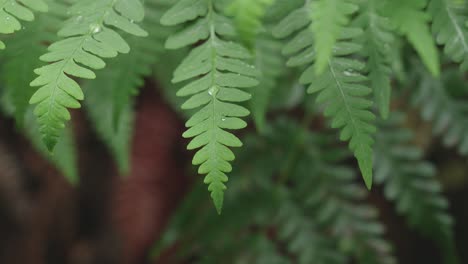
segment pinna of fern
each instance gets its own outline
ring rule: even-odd
[[[235,35],[235,30],[230,21],[218,11],[218,1],[208,0],[180,0],[162,17],[161,22],[165,25],[176,25],[186,22],[191,22],[185,29],[169,37],[166,43],[167,48],[176,49],[200,42],[202,43],[194,48],[175,71],[173,81],[175,83],[192,80],[177,92],[179,96],[191,96],[182,106],[183,109],[200,109],[185,123],[189,129],[182,135],[187,138],[193,138],[187,149],[199,149],[193,159],[193,165],[200,165],[198,172],[206,175],[205,180],[216,208],[220,213],[222,208],[225,184],[228,179],[226,174],[232,170],[230,163],[235,157],[229,147],[239,147],[243,144],[236,136],[225,130],[240,129],[246,127],[246,122],[239,118],[249,115],[249,111],[242,106],[235,104],[249,100],[252,95],[238,88],[247,88],[255,86],[259,83],[255,78],[257,74],[254,67],[243,61],[251,57],[250,53],[240,45],[227,40]]]
[[[61,171],[64,176],[73,184],[79,181],[75,146],[73,136],[71,129],[66,129],[62,136],[58,141],[57,146],[54,150],[54,155],[50,155],[42,141],[37,121],[29,104],[29,100],[34,92],[33,88],[29,86],[29,82],[34,76],[33,70],[40,65],[40,61],[36,59],[47,50],[41,43],[49,43],[57,40],[55,33],[62,24],[64,20],[67,6],[60,0],[44,0],[49,8],[49,13],[40,12],[36,15],[33,22],[25,23],[23,29],[16,33],[14,37],[5,40],[8,47],[7,51],[2,54],[2,61],[1,70],[3,74],[1,79],[3,83],[2,87],[4,95],[2,102],[3,113],[7,115],[15,118],[17,125],[25,137],[29,139],[34,147],[47,159]]]
[[[76,2],[69,10],[70,18],[58,33],[63,39],[53,43],[49,47],[47,53],[40,57],[41,61],[51,63],[34,71],[39,75],[30,85],[40,87],[30,99],[30,104],[36,104],[35,113],[38,119],[43,140],[49,150],[53,149],[65,125],[65,121],[70,119],[68,108],[80,108],[79,101],[85,98],[79,84],[71,76],[87,79],[94,79],[96,76],[93,70],[105,68],[105,62],[100,58],[108,58],[115,57],[119,53],[128,53],[130,48],[125,40],[114,29],[118,29],[137,36],[146,36],[147,32],[133,22],[143,20],[144,14],[144,8],[138,0],[86,0]]]
[[[443,144],[448,147],[453,147],[457,149],[461,155],[468,155],[468,120],[466,116],[468,109],[464,100],[459,99],[450,94],[449,88],[456,89],[464,89],[464,82],[462,73],[458,73],[455,69],[447,69],[447,74],[438,79],[436,79],[423,71],[417,73],[419,84],[416,90],[412,90],[412,99],[414,105],[420,109],[420,114],[423,119],[431,122],[433,134],[436,136],[441,136]]]
[[[378,134],[375,153],[376,167],[375,179],[378,184],[384,184],[384,193],[387,199],[396,201],[396,210],[406,217],[409,225],[437,242],[444,254],[444,263],[458,263],[454,247],[453,220],[448,211],[448,201],[442,194],[442,185],[436,178],[435,168],[428,162],[424,161],[422,152],[416,147],[408,144],[413,136],[411,131],[401,127],[405,115],[396,113],[388,121],[379,123],[383,131]]]
[[[44,0],[5,0],[0,3],[0,34],[11,34],[17,31],[21,30],[22,26],[20,20],[25,21],[33,21],[35,17],[33,11],[44,12],[48,12],[48,6]],[[6,48],[4,42],[0,41],[0,49]]]
[[[366,65],[355,59],[347,57],[360,51],[362,47],[353,40],[363,33],[359,28],[343,27],[344,23],[341,19],[330,23],[338,23],[333,30],[338,32],[336,37],[339,41],[333,44],[331,57],[321,58],[326,61],[326,65],[319,64],[317,51],[314,42],[319,36],[314,36],[312,28],[314,24],[313,16],[309,14],[313,12],[317,12],[321,10],[314,10],[308,1],[303,6],[289,14],[284,20],[279,23],[274,32],[277,38],[283,38],[293,35],[292,39],[284,46],[283,53],[291,57],[286,65],[295,67],[302,66],[307,67],[300,79],[301,83],[309,85],[308,93],[313,94],[318,93],[317,102],[326,104],[325,111],[325,116],[332,118],[332,127],[341,129],[340,139],[350,141],[349,145],[358,161],[364,180],[369,189],[372,184],[372,146],[373,142],[372,135],[376,129],[372,123],[375,117],[371,110],[372,102],[366,98],[373,91],[364,84],[367,79],[362,73]],[[350,4],[342,11],[344,15],[356,10],[357,6],[351,7]]]

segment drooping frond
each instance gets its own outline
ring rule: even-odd
[[[311,218],[304,215],[304,209],[297,206],[294,200],[291,200],[291,198],[283,197],[283,202],[280,207],[275,221],[278,225],[278,238],[286,243],[288,252],[297,258],[297,263],[303,264],[312,263],[318,263],[337,264],[346,263],[346,257],[338,250],[334,240],[331,239],[322,233],[323,232],[311,219]]]
[[[426,66],[433,75],[438,76],[440,73],[440,62],[437,48],[429,27],[430,17],[423,9],[427,6],[428,0],[414,0],[410,1],[404,0],[387,0],[385,8],[385,13],[390,19],[396,28],[398,32],[405,36],[419,55]]]
[[[33,11],[44,12],[48,12],[48,6],[44,0],[2,0],[0,3],[0,34],[9,34],[13,33],[22,29],[22,25],[20,20],[27,21],[33,21],[35,17]],[[4,42],[0,41],[0,49],[6,48]]]
[[[323,73],[317,75],[314,64],[316,57],[313,44],[313,34],[309,29],[310,21],[307,17],[310,7],[306,5],[292,13],[278,25],[274,32],[277,37],[284,38],[300,30],[284,48],[283,53],[291,57],[288,62],[288,66],[308,66],[300,79],[300,83],[309,85],[308,93],[313,94],[318,92],[317,103],[326,104],[324,115],[332,119],[332,127],[341,129],[340,140],[350,140],[350,147],[358,161],[364,181],[369,189],[372,184],[372,146],[373,142],[372,135],[376,130],[372,123],[375,118],[374,114],[369,110],[373,103],[365,98],[373,91],[362,83],[368,79],[361,73],[366,66],[358,60],[346,57],[361,51],[361,46],[351,40],[356,37],[361,35],[362,31],[354,28],[343,28],[338,42],[333,46],[333,55],[328,61]]]
[[[28,102],[31,96],[35,92],[33,88],[29,87],[29,82],[34,76],[33,70],[40,65],[37,58],[47,50],[41,43],[52,42],[57,39],[54,33],[62,23],[64,21],[63,16],[66,11],[66,6],[61,1],[55,0],[47,0],[46,3],[50,8],[50,12],[46,14],[40,12],[34,22],[25,24],[26,28],[17,33],[14,38],[7,39],[6,43],[9,47],[7,52],[3,53],[3,64],[1,67],[3,74],[1,78],[3,87],[5,92],[5,103],[11,106],[5,113],[10,116],[14,116],[19,127],[24,135],[43,156],[47,159],[72,183],[78,183],[78,175],[75,149],[72,132],[69,130],[65,130],[52,155],[48,153],[41,141],[37,121],[34,116]]]
[[[29,106],[29,101],[35,90],[29,86],[30,80],[34,78],[33,70],[41,65],[37,58],[47,50],[42,44],[53,42],[57,40],[55,33],[66,19],[63,17],[66,12],[66,6],[59,1],[53,0],[48,0],[47,4],[51,7],[50,12],[46,14],[40,13],[33,23],[28,23],[26,28],[16,34],[14,38],[11,38],[5,41],[9,47],[8,52],[4,53],[2,70],[4,74],[1,77],[5,83],[6,94],[9,98],[8,100],[12,103],[14,114],[17,124],[21,127],[23,124],[24,116]]]
[[[320,74],[325,71],[332,56],[334,47],[337,40],[341,35],[344,27],[348,25],[350,21],[349,16],[358,10],[358,6],[350,0],[319,0],[317,1],[310,1],[312,2],[308,8],[312,9],[309,11],[312,20],[311,29],[313,33],[314,47],[316,56],[315,65],[315,70],[316,74]]]
[[[419,87],[414,93],[413,100],[415,105],[421,108],[421,114],[423,119],[432,122],[434,134],[442,136],[444,145],[451,147],[456,147],[462,155],[468,155],[468,118],[466,117],[468,113],[468,108],[465,101],[454,98],[448,91],[449,88],[458,89],[465,89],[466,84],[462,74],[452,71],[448,72],[452,72],[441,79],[436,79],[426,74],[422,74]]]
[[[254,77],[258,75],[254,68],[242,60],[250,58],[249,52],[241,46],[225,39],[234,35],[235,31],[229,20],[218,12],[214,0],[181,0],[170,9],[161,19],[162,23],[166,25],[175,25],[186,22],[191,21],[191,25],[180,32],[168,38],[166,48],[176,49],[199,42],[201,42],[199,46],[195,47],[176,70],[172,81],[176,83],[186,81],[191,81],[178,91],[178,96],[191,96],[182,106],[183,109],[194,109],[199,110],[185,123],[189,129],[182,135],[187,138],[193,138],[187,149],[199,149],[193,159],[193,165],[200,165],[198,172],[206,175],[205,179],[218,212],[220,212],[222,207],[225,183],[228,179],[226,174],[232,170],[230,163],[234,158],[234,154],[228,147],[239,147],[243,144],[236,136],[225,130],[240,129],[246,127],[246,123],[240,118],[248,115],[249,111],[245,108],[234,103],[244,102],[250,99],[250,94],[238,89],[256,86],[258,82]]]
[[[56,167],[71,184],[79,184],[79,179],[78,162],[77,153],[73,131],[69,128],[65,129],[58,140],[52,154],[48,150],[43,143],[40,136],[39,125],[31,108],[26,113],[24,123],[24,128],[23,132],[37,150]]]
[[[450,58],[456,62],[461,63],[461,68],[468,71],[468,31],[465,25],[468,18],[467,9],[465,3],[452,0],[431,0],[428,9],[433,16],[432,30],[436,35],[436,39],[437,43],[445,46],[444,51]]]
[[[290,191],[302,207],[301,211],[305,213],[309,222],[313,222],[318,230],[328,230],[328,240],[336,241],[336,245],[341,245],[342,252],[349,256],[353,256],[358,263],[390,264],[396,263],[390,243],[385,239],[383,224],[379,221],[377,208],[366,203],[367,193],[365,189],[355,182],[356,174],[352,168],[343,165],[350,153],[345,149],[335,146],[334,140],[324,134],[315,134],[291,121],[276,124],[275,131],[281,131],[282,137],[287,138],[296,135],[303,135],[303,139],[298,147],[301,151],[296,161],[290,170],[289,185],[293,186]],[[284,140],[285,149],[291,144]],[[313,263],[312,259],[303,263]]]
[[[255,38],[262,30],[262,20],[265,15],[266,11],[269,6],[273,4],[274,0],[258,0],[254,1],[250,0],[235,0],[227,7],[227,14],[232,15],[236,27],[240,37],[246,46],[253,47],[255,42]]]
[[[302,163],[298,165],[298,179],[304,179],[297,192],[305,202],[307,211],[314,212],[313,217],[322,229],[332,230],[332,235],[340,244],[345,246],[344,250],[355,257],[359,263],[394,264],[396,260],[392,253],[392,248],[389,242],[384,237],[385,230],[383,224],[378,221],[378,209],[365,202],[367,192],[361,186],[354,183],[355,173],[351,168],[339,165],[338,161],[324,161],[311,164],[311,160],[320,161],[320,157],[313,157],[317,152],[304,159]],[[331,156],[326,153],[321,153],[323,157]]]
[[[250,107],[252,112],[252,116],[259,131],[264,131],[266,128],[266,117],[273,91],[277,85],[279,77],[284,74],[284,69],[283,67],[285,60],[281,53],[281,43],[273,38],[271,34],[263,33],[258,36],[255,46],[255,67],[260,73],[258,77],[259,83],[258,87],[256,87],[252,93],[252,99],[250,102]]]
[[[449,250],[453,250],[453,235],[452,230],[453,222],[452,218],[448,213],[448,201],[442,194],[442,187],[435,177],[435,168],[429,163],[423,160],[423,156],[420,149],[408,144],[412,139],[412,133],[406,129],[398,128],[403,119],[403,115],[397,115],[382,124],[382,129],[377,138],[375,151],[376,155],[376,166],[375,179],[377,183],[384,184],[386,198],[395,201],[398,212],[404,215],[411,226],[437,241],[443,248],[448,259],[456,255]],[[450,261],[444,263],[455,263]]]
[[[30,100],[30,104],[36,104],[35,113],[38,119],[43,140],[49,150],[53,150],[61,131],[65,126],[64,122],[70,119],[70,114],[67,108],[80,108],[80,102],[84,97],[83,92],[77,82],[73,80],[70,76],[87,79],[94,79],[96,76],[93,70],[105,68],[105,62],[100,58],[108,58],[115,57],[119,53],[129,53],[130,47],[114,29],[119,29],[133,35],[140,36],[147,36],[146,32],[133,22],[142,20],[144,15],[143,5],[137,0],[86,0],[75,3],[69,10],[71,17],[58,33],[63,39],[52,44],[48,47],[49,52],[39,58],[49,64],[35,70],[35,73],[39,75],[30,85],[40,87]]]
[[[380,0],[370,0],[363,6],[362,11],[357,19],[357,25],[364,29],[363,42],[363,47],[362,52],[367,58],[367,70],[369,74],[370,84],[373,91],[375,101],[381,116],[385,119],[389,116],[391,93],[390,78],[391,70],[390,66],[391,62],[391,53],[392,45],[394,41],[394,37],[391,31],[391,25],[389,19],[382,15],[382,8],[384,3]]]
[[[266,126],[266,117],[268,110],[272,105],[272,101],[274,98],[274,94],[279,88],[279,79],[287,75],[287,70],[284,69],[285,59],[281,52],[283,43],[272,36],[272,28],[276,25],[278,16],[285,17],[278,11],[291,10],[295,8],[293,1],[289,2],[275,1],[266,14],[263,20],[264,30],[257,35],[254,47],[255,66],[259,73],[258,79],[260,84],[252,92],[252,99],[250,102],[250,107],[252,112],[252,116],[257,128],[261,132],[265,132]]]

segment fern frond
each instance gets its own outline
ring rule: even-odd
[[[246,108],[233,103],[243,102],[249,100],[251,95],[239,89],[256,86],[258,82],[254,77],[258,75],[254,68],[242,60],[250,58],[249,52],[240,45],[224,40],[234,34],[235,30],[228,19],[217,12],[214,0],[181,0],[176,4],[162,17],[161,22],[166,25],[175,25],[186,22],[191,21],[191,25],[180,32],[168,38],[166,48],[176,49],[202,41],[200,45],[193,49],[176,70],[172,81],[175,83],[192,80],[178,92],[178,96],[191,96],[182,106],[183,109],[200,109],[187,121],[186,125],[189,129],[182,135],[187,138],[193,138],[187,149],[199,149],[193,159],[193,165],[200,165],[198,172],[206,175],[205,180],[216,208],[220,213],[222,208],[225,183],[228,179],[226,174],[232,170],[230,163],[234,158],[234,153],[227,147],[239,147],[243,144],[236,136],[225,130],[242,129],[247,125],[240,117],[248,116],[249,112]]]
[[[25,28],[17,33],[14,38],[7,39],[6,42],[9,47],[8,51],[3,53],[2,80],[5,96],[3,104],[12,105],[5,110],[7,115],[14,116],[19,127],[24,135],[41,154],[47,159],[73,184],[78,182],[78,176],[76,154],[72,133],[69,129],[65,130],[52,155],[47,152],[40,139],[40,134],[38,129],[38,125],[28,102],[31,96],[34,92],[33,88],[29,87],[29,82],[34,76],[33,71],[36,67],[40,66],[37,57],[44,53],[47,49],[41,43],[54,42],[57,38],[53,33],[62,24],[64,20],[63,16],[66,11],[66,7],[61,1],[53,0],[47,0],[46,3],[50,8],[50,12],[46,14],[40,13],[36,18],[34,23],[28,23]]]
[[[337,165],[337,161],[331,161],[315,163],[311,164],[311,161],[320,161],[320,157],[316,157],[317,153],[312,153],[305,156],[302,164],[298,165],[298,169],[297,180],[304,179],[304,176],[313,173],[314,175],[306,178],[307,180],[301,184],[297,191],[298,195],[304,199],[306,205],[307,211],[314,212],[314,218],[322,229],[328,229],[332,230],[332,236],[337,239],[339,244],[345,252],[355,256],[359,263],[392,264],[397,262],[392,253],[392,246],[386,240],[384,236],[384,228],[383,224],[379,222],[377,208],[365,203],[367,191],[354,183],[355,178],[355,174],[353,170],[347,167]],[[332,156],[326,153],[321,153],[323,157]]]
[[[273,4],[274,0],[258,0],[254,1],[248,0],[235,0],[227,7],[227,13],[233,16],[233,19],[240,37],[245,45],[249,47],[253,47],[255,41],[255,37],[262,31],[262,20],[265,15],[266,11],[269,6]]]
[[[34,23],[30,23],[21,31],[16,34],[14,38],[8,39],[6,43],[11,48],[4,54],[2,69],[3,73],[2,78],[5,84],[6,94],[9,98],[8,100],[12,103],[14,114],[17,124],[21,127],[23,124],[24,117],[27,110],[30,106],[29,101],[34,92],[33,88],[29,87],[29,81],[34,78],[33,70],[41,65],[37,58],[47,50],[42,44],[56,41],[57,38],[53,32],[56,32],[65,19],[63,16],[66,12],[66,6],[59,1],[51,0],[47,0],[47,5],[51,7],[50,12],[46,14],[39,14]]]
[[[458,88],[465,89],[465,83],[462,74],[448,70],[449,73],[441,79],[436,79],[426,74],[422,74],[419,87],[414,93],[413,100],[414,104],[421,108],[421,115],[424,120],[428,121],[432,121],[433,129],[433,133],[438,136],[442,136],[444,145],[450,147],[456,147],[461,155],[468,155],[468,117],[467,119],[468,109],[464,100],[458,100],[449,94],[448,88]]]
[[[281,54],[282,43],[276,40],[269,33],[263,33],[258,36],[255,46],[255,66],[260,74],[258,78],[259,84],[252,93],[252,99],[250,102],[250,107],[252,111],[252,116],[259,131],[265,131],[266,125],[266,115],[270,102],[274,88],[277,86],[278,78],[284,74],[284,58]]]
[[[461,63],[461,67],[464,71],[468,69],[468,31],[466,28],[465,24],[468,18],[467,9],[464,3],[458,3],[452,0],[431,0],[428,9],[432,16],[433,17],[432,30],[436,35],[437,43],[445,46],[444,51],[450,58],[456,62]]]
[[[435,168],[429,163],[423,160],[423,155],[419,149],[408,144],[412,139],[412,133],[406,129],[398,128],[398,126],[403,120],[403,115],[396,115],[385,123],[382,124],[382,132],[377,137],[375,150],[376,156],[376,165],[375,178],[377,183],[384,184],[385,196],[390,200],[395,200],[398,212],[405,215],[410,225],[424,234],[439,242],[441,246],[453,247],[453,235],[452,231],[453,221],[452,217],[448,214],[448,201],[442,194],[442,187],[435,177]],[[447,257],[454,256],[453,252],[447,252],[447,250],[454,250],[445,248]]]
[[[389,116],[391,93],[390,77],[391,71],[390,65],[391,61],[391,49],[394,42],[394,37],[391,31],[391,25],[389,19],[382,15],[382,1],[376,0],[368,0],[357,20],[357,24],[364,29],[363,42],[363,47],[362,52],[367,58],[367,70],[369,73],[370,84],[373,90],[374,99],[379,110],[381,116],[385,119]]]
[[[22,25],[20,20],[25,21],[33,21],[35,17],[33,11],[44,12],[48,12],[48,7],[45,1],[41,0],[4,0],[0,2],[0,34],[9,34],[13,33],[22,29]],[[0,49],[6,48],[4,42],[0,41]]]
[[[281,241],[285,241],[287,246],[287,250],[297,258],[297,263],[305,264],[310,263],[322,263],[333,264],[346,263],[346,257],[337,249],[335,242],[325,235],[320,232],[320,228],[314,225],[314,222],[308,217],[304,215],[303,208],[298,207],[294,200],[291,200],[291,198],[283,197],[283,201],[278,211],[278,215],[275,219],[275,221],[278,225],[278,236]]]
[[[87,0],[78,2],[71,7],[69,11],[72,16],[58,33],[63,39],[49,46],[49,52],[40,57],[40,60],[51,63],[35,70],[39,76],[31,82],[31,86],[39,86],[38,90],[30,99],[30,104],[36,104],[35,113],[38,119],[43,140],[49,150],[53,149],[66,121],[70,119],[70,114],[67,108],[79,108],[84,95],[78,83],[70,76],[87,79],[92,79],[96,77],[93,70],[105,68],[105,62],[100,58],[108,58],[115,57],[119,53],[128,53],[130,48],[125,41],[114,29],[119,29],[133,35],[140,36],[147,36],[146,32],[133,22],[142,20],[144,15],[143,5],[137,0]]]
[[[358,6],[349,0],[320,0],[314,1],[310,4],[310,10],[312,22],[311,27],[313,34],[315,54],[316,54],[315,67],[315,73],[318,75],[324,72],[328,66],[328,65],[333,53],[333,49],[337,40],[341,35],[344,27],[348,25],[350,21],[349,17],[358,10]]]
[[[285,37],[291,35],[298,30],[300,30],[286,46],[283,50],[284,55],[291,56],[288,62],[288,66],[308,66],[300,79],[300,83],[309,85],[308,94],[318,93],[317,103],[326,103],[324,115],[332,118],[332,128],[341,128],[340,140],[350,140],[349,145],[358,161],[363,178],[368,188],[372,186],[372,146],[373,142],[372,135],[376,130],[372,123],[375,118],[374,114],[369,110],[373,103],[365,98],[373,91],[362,83],[368,79],[360,73],[364,70],[365,65],[359,61],[345,56],[351,55],[361,50],[361,46],[351,40],[360,35],[363,31],[353,28],[343,28],[339,40],[333,48],[333,56],[328,62],[323,74],[317,75],[314,64],[316,60],[313,44],[313,34],[309,29],[310,20],[305,16],[310,12],[307,3],[304,7],[293,12],[280,23],[275,30],[276,37]]]
[[[385,7],[386,13],[396,28],[398,32],[405,36],[417,52],[428,69],[434,76],[438,76],[440,73],[440,64],[438,51],[433,38],[429,27],[430,17],[424,10],[427,5],[428,0],[414,0],[410,1],[404,0],[388,0]]]
[[[45,158],[51,162],[65,177],[71,184],[78,184],[80,179],[79,178],[78,164],[77,151],[75,143],[73,131],[69,128],[66,128],[62,133],[52,154],[46,148],[41,140],[39,128],[39,125],[33,112],[32,109],[28,109],[25,116],[23,133],[33,145],[42,155]]]

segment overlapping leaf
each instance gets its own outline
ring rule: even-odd
[[[118,29],[137,36],[147,36],[146,32],[133,21],[142,21],[144,14],[143,5],[137,0],[87,0],[78,2],[69,9],[71,17],[58,33],[63,39],[50,45],[47,53],[39,59],[51,63],[35,70],[35,73],[39,75],[30,85],[40,87],[30,100],[30,104],[36,104],[35,113],[38,119],[43,140],[49,150],[53,149],[61,132],[65,125],[65,121],[70,119],[68,108],[80,108],[80,101],[85,97],[78,83],[72,77],[91,79],[96,77],[93,70],[105,68],[105,62],[100,58],[108,58],[115,57],[119,53],[129,53],[130,47],[114,29]]]
[[[358,26],[364,29],[363,42],[363,52],[367,58],[367,69],[376,104],[379,110],[381,116],[385,119],[389,116],[390,108],[391,91],[390,78],[391,70],[390,66],[391,62],[391,49],[394,42],[394,37],[391,31],[391,27],[389,19],[382,15],[383,11],[382,8],[385,2],[378,0],[369,0],[361,11],[356,22]]]
[[[437,48],[429,27],[430,17],[424,10],[428,2],[427,0],[414,0],[410,1],[404,0],[392,0],[386,2],[385,9],[385,13],[390,19],[396,28],[398,32],[405,36],[417,52],[426,66],[433,75],[438,76],[440,73],[440,62]]]
[[[250,94],[240,89],[256,86],[258,82],[254,77],[258,75],[254,68],[242,60],[250,58],[249,52],[238,44],[225,40],[235,34],[235,30],[231,23],[228,19],[217,12],[216,1],[208,0],[180,0],[160,19],[164,25],[175,25],[190,21],[190,25],[186,26],[183,30],[169,37],[166,43],[167,48],[176,49],[199,42],[198,46],[193,49],[176,70],[172,81],[175,83],[189,81],[185,86],[178,91],[179,96],[191,96],[181,107],[184,109],[197,111],[185,124],[189,129],[182,135],[187,138],[193,138],[187,149],[199,149],[193,159],[193,165],[200,165],[198,172],[206,175],[205,180],[216,208],[220,213],[222,206],[225,187],[225,183],[228,179],[226,174],[232,170],[230,163],[234,158],[234,154],[228,147],[240,147],[243,143],[235,136],[226,130],[240,129],[248,125],[240,118],[249,115],[249,110],[235,103],[245,102],[251,98]]]
[[[463,3],[451,0],[431,0],[428,9],[433,16],[432,30],[436,35],[436,40],[438,44],[444,45],[444,52],[453,60],[462,64],[461,68],[468,71],[468,31],[465,25],[468,18],[467,8],[465,3]]]
[[[364,180],[369,189],[372,184],[372,146],[373,142],[372,135],[376,130],[372,123],[376,116],[369,110],[373,103],[365,98],[373,92],[369,87],[365,86],[366,76],[361,75],[366,65],[355,59],[346,57],[360,51],[362,47],[352,40],[362,34],[361,29],[351,28],[343,28],[338,41],[333,47],[333,56],[328,60],[323,74],[317,74],[314,63],[317,59],[314,45],[314,34],[309,28],[311,22],[307,15],[311,10],[307,3],[305,6],[293,12],[280,23],[275,30],[276,36],[282,38],[295,34],[291,41],[284,47],[283,53],[291,57],[288,62],[288,66],[308,66],[300,78],[300,82],[309,86],[308,93],[317,94],[317,103],[326,104],[324,115],[332,119],[332,128],[341,128],[340,139],[350,141],[349,145],[358,161]]]
[[[48,12],[48,6],[44,0],[2,0],[0,3],[0,34],[10,34],[20,30],[23,27],[20,20],[25,21],[32,21],[35,17],[33,11],[44,12]],[[5,49],[5,44],[0,40],[0,49]]]

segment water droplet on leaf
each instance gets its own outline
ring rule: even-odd
[[[215,95],[219,92],[219,88],[216,86],[211,87],[208,91],[209,95],[214,96],[212,97],[217,96]]]

